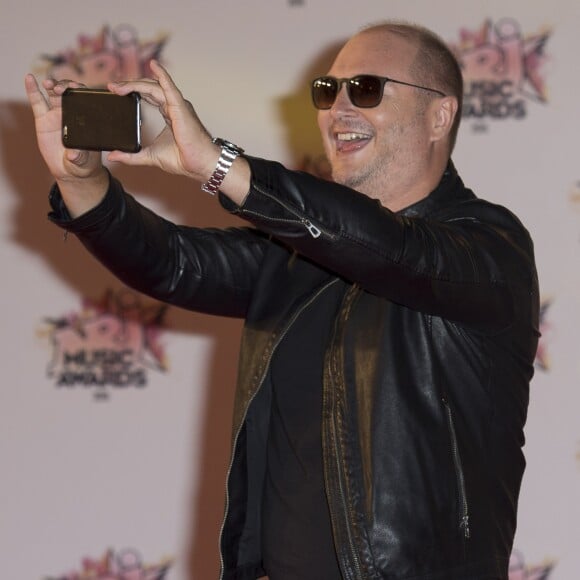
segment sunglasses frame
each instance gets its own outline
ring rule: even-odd
[[[349,78],[338,78],[333,76],[327,75],[319,77],[313,80],[311,84],[311,95],[313,103],[316,109],[321,110],[328,110],[333,106],[342,88],[342,84],[346,84],[348,97],[352,104],[358,108],[374,108],[380,104],[384,95],[384,85],[389,82],[403,85],[435,93],[442,97],[448,96],[439,90],[387,77],[370,74],[359,74]],[[377,103],[370,105],[357,105],[353,100],[351,92],[352,87],[357,86],[352,82],[364,78],[371,78],[380,82],[380,90],[377,97]],[[329,80],[336,83],[336,90],[331,104],[327,107],[321,107],[316,104],[316,99],[314,95],[316,83],[325,80]]]

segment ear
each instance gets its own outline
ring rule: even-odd
[[[431,141],[439,141],[443,139],[449,134],[458,110],[458,103],[456,97],[450,96],[438,98],[433,100],[431,109]]]

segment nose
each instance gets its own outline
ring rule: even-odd
[[[331,111],[343,111],[347,109],[352,109],[353,107],[352,103],[348,95],[347,86],[347,79],[341,79],[338,92],[335,100],[331,108]]]

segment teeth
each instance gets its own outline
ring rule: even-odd
[[[338,133],[336,138],[340,141],[351,141],[370,138],[369,137],[369,136],[365,134],[357,133]]]

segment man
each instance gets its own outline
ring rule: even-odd
[[[521,223],[504,208],[479,200],[463,185],[450,160],[459,121],[462,89],[460,67],[444,44],[426,29],[390,22],[365,29],[345,44],[326,77],[315,80],[311,90],[335,184],[287,170],[275,163],[243,156],[230,142],[214,143],[163,67],[152,63],[155,78],[110,85],[117,94],[139,91],[145,100],[157,106],[168,124],[154,142],[138,154],[111,152],[109,159],[133,165],[151,165],[201,181],[207,191],[219,189],[221,204],[257,228],[206,231],[173,225],[140,206],[102,166],[99,154],[64,150],[60,141],[60,95],[68,83],[45,81],[46,101],[32,76],[25,81],[35,117],[40,149],[57,183],[51,194],[52,220],[77,235],[89,250],[128,284],[155,297],[186,308],[245,318],[234,419],[232,459],[228,475],[226,514],[220,541],[223,578],[254,579],[267,572],[271,580],[310,579],[506,579],[516,520],[517,499],[524,465],[521,447],[538,333],[538,292],[532,243]]]

